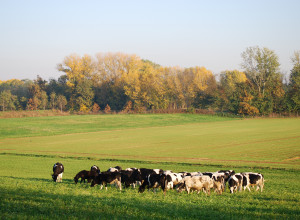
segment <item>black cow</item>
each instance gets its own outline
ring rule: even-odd
[[[125,169],[127,170],[123,170],[119,173],[121,173],[121,181],[125,186],[125,188],[128,188],[132,184],[135,189],[135,184],[142,181],[142,178],[141,173],[139,169]]]
[[[105,185],[106,191],[107,189],[107,184],[116,184],[120,190],[122,190],[121,179],[121,173],[119,172],[109,172],[105,171],[107,172],[102,172],[98,175],[96,176],[92,182],[91,187],[95,186],[95,185],[99,184],[101,185],[101,189],[103,188],[103,184]]]
[[[147,179],[148,176],[152,174],[163,174],[163,170],[161,169],[151,169],[145,168],[141,168],[139,169],[141,176],[141,178],[142,184],[146,178]]]
[[[81,179],[80,183],[84,182],[84,184],[86,179],[89,184],[93,179],[94,181],[95,177],[99,175],[99,173],[93,169],[92,171],[83,170],[76,174],[76,176],[74,178],[75,184],[77,184],[80,177]]]
[[[53,168],[53,172],[52,177],[54,182],[62,182],[62,178],[64,170],[64,168],[63,164],[62,164],[58,162],[54,164]]]

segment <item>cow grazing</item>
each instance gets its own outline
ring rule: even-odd
[[[77,184],[80,177],[81,179],[80,183],[84,182],[84,184],[86,179],[89,184],[92,180],[94,180],[95,177],[99,175],[98,172],[93,169],[93,171],[81,170],[83,171],[78,172],[74,178],[75,185],[76,184]]]
[[[167,185],[167,189],[171,189],[175,188],[180,184],[184,182],[184,180],[183,182],[184,174],[182,173],[169,173],[168,175],[170,176],[171,180],[172,181],[169,181]]]
[[[141,182],[142,178],[139,169],[135,169],[129,168],[131,169],[121,170],[121,181],[125,186],[125,188],[127,188],[131,185],[132,185],[134,189],[136,184]]]
[[[241,191],[242,190],[243,182],[243,175],[239,173],[233,175],[229,178],[228,182],[228,186],[230,190],[230,194],[231,193],[237,192],[237,190]]]
[[[158,174],[157,172],[152,169],[142,168],[139,169],[139,170],[141,177],[141,181],[142,185],[144,181],[145,180],[147,179],[149,175],[154,174]]]
[[[208,176],[187,176],[185,177],[184,178],[184,183],[182,184],[178,187],[178,192],[180,192],[185,189],[189,195],[192,189],[193,190],[197,191],[198,193],[203,190],[203,191],[209,195],[210,195],[210,188],[214,187],[213,186],[213,182],[212,179]]]
[[[62,182],[62,178],[64,170],[64,168],[63,164],[62,164],[58,162],[54,164],[53,168],[53,172],[52,177],[54,182]]]
[[[222,194],[222,191],[223,193],[225,187],[225,183],[224,176],[223,177],[222,173],[214,173],[212,176],[213,183],[213,187],[218,194]]]
[[[190,176],[202,176],[204,175],[200,172],[190,172]]]
[[[163,174],[165,172],[161,169],[153,169],[153,171],[157,174]]]
[[[109,172],[119,172],[123,169],[119,166],[115,166],[117,167],[111,167],[106,171]]]
[[[221,170],[216,172],[219,173],[223,174],[224,179],[225,183],[228,181],[231,176],[235,174],[235,171],[233,170]]]
[[[165,195],[166,192],[168,183],[171,182],[171,178],[169,175],[153,173],[149,175],[148,176],[144,181],[143,183],[139,188],[139,192],[142,193],[144,192],[146,187],[148,187],[148,189],[153,188],[153,189],[161,187]]]
[[[207,176],[209,176],[211,179],[212,177],[214,173],[215,172],[205,172],[203,173],[202,174],[202,175]]]
[[[256,191],[258,191],[260,189],[262,193],[264,186],[264,178],[262,174],[258,173],[246,172],[248,173],[242,173],[243,177],[243,186],[245,191],[246,187],[249,191],[251,191],[249,186],[255,187],[256,185]]]
[[[92,182],[91,187],[96,186],[94,185],[100,184],[101,186],[100,190],[101,188],[102,190],[103,186],[104,184],[107,191],[107,184],[116,184],[116,186],[120,189],[118,190],[122,190],[121,179],[121,173],[119,172],[101,172],[100,174],[96,176]]]
[[[100,174],[100,170],[98,166],[94,165],[93,165],[90,170],[92,172]]]

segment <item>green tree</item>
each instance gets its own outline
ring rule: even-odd
[[[16,108],[14,103],[15,102],[17,97],[11,94],[11,92],[7,90],[0,92],[0,104],[2,108],[2,111],[4,111],[8,109],[12,110],[16,110],[14,109]]]
[[[289,97],[291,104],[293,113],[294,112],[295,112],[299,113],[300,109],[300,51],[296,51],[291,59],[293,64],[293,68],[291,71],[289,82]]]
[[[253,105],[258,108],[261,114],[268,114],[273,112],[276,108],[276,103],[279,103],[281,98],[283,98],[284,94],[282,79],[279,69],[280,63],[279,65],[278,57],[275,52],[267,48],[260,48],[257,46],[247,48],[242,54],[243,61],[242,66],[248,79],[252,82],[255,87],[257,91],[257,95],[255,95],[253,100],[254,104]]]
[[[57,104],[59,108],[61,111],[62,112],[64,108],[67,104],[67,100],[65,96],[61,95],[58,95],[57,98]]]
[[[56,93],[55,92],[51,92],[50,97],[50,108],[55,109],[56,103]]]
[[[44,91],[42,91],[41,94],[40,101],[41,101],[40,105],[43,110],[45,110],[47,106],[48,102],[48,97],[46,92]]]
[[[266,89],[272,87],[272,83],[274,79],[278,79],[280,75],[279,70],[280,65],[278,59],[278,57],[275,52],[265,47],[260,49],[257,45],[256,47],[250,47],[245,50],[242,54],[243,61],[242,66],[244,69],[248,79],[252,81],[258,90],[260,96],[264,97]]]

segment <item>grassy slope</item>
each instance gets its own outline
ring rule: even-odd
[[[210,116],[184,115],[138,115],[94,116],[76,116],[40,118],[24,119],[0,122],[11,131],[2,136],[0,147],[1,152],[36,154],[48,154],[66,156],[70,155],[80,157],[109,158],[152,161],[167,161],[212,164],[260,166],[291,168],[300,169],[299,151],[300,133],[300,119],[266,119],[244,120],[232,120]],[[24,136],[33,136],[21,138],[9,138],[15,135]],[[27,127],[28,129],[22,133],[22,127]],[[54,135],[55,132],[63,135]]]
[[[202,166],[190,166],[182,164],[162,164],[110,161],[97,161],[82,159],[61,158],[26,156],[0,155],[0,160],[2,161],[0,189],[0,213],[2,218],[34,218],[45,219],[86,218],[93,219],[98,218],[111,219],[113,215],[115,218],[142,219],[197,219],[201,218],[246,219],[262,218],[267,219],[294,219],[299,217],[300,213],[299,208],[300,196],[298,186],[300,176],[293,171],[284,171],[284,176],[281,170],[272,170],[265,168],[253,171],[264,173],[266,180],[264,193],[256,192],[243,192],[232,195],[228,193],[228,188],[223,195],[217,195],[213,193],[209,196],[183,193],[179,194],[174,191],[169,191],[165,197],[162,192],[146,192],[140,195],[135,188],[120,192],[115,187],[109,187],[107,191],[100,191],[98,186],[91,189],[87,184],[75,185],[72,180],[74,175],[81,169],[89,169],[94,163],[104,170],[111,166],[120,165],[124,167],[142,167],[172,169],[176,171],[186,170],[191,171],[216,171],[218,167]],[[65,172],[62,183],[55,183],[50,180],[51,168],[54,162],[63,160],[65,167]],[[245,168],[235,168],[238,172],[245,171]],[[5,172],[9,169],[10,173]]]
[[[44,136],[50,136],[62,134],[67,134],[87,132],[118,130],[122,129],[167,126],[193,123],[212,122],[234,120],[229,118],[206,115],[186,114],[156,114],[152,115],[150,114],[132,115],[83,115],[63,116],[41,117],[17,118],[0,119],[0,139],[5,138]]]

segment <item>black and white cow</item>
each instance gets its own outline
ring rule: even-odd
[[[147,189],[153,188],[153,189],[161,187],[165,195],[166,192],[168,183],[172,181],[170,176],[169,175],[153,173],[149,175],[148,176],[145,180],[144,178],[143,184],[139,187],[139,192],[142,193],[144,192],[146,187],[149,188]]]
[[[258,191],[260,189],[262,193],[264,186],[264,178],[262,174],[258,173],[246,172],[247,173],[242,173],[243,177],[243,186],[245,191],[246,187],[250,192],[250,186],[255,187],[256,185],[256,191]]]
[[[53,168],[53,172],[52,177],[54,182],[62,182],[62,178],[64,170],[64,168],[63,164],[62,164],[58,162],[54,164]]]
[[[163,172],[163,170],[159,169],[152,169],[144,168],[140,168],[139,170],[141,177],[141,181],[142,185],[144,181],[145,180],[147,179],[149,175],[154,174],[162,174]]]
[[[184,181],[183,182],[184,174],[182,173],[174,173],[168,172],[168,174],[166,175],[170,176],[171,180],[172,181],[169,181],[166,187],[168,188],[166,189],[173,189],[177,187],[178,185],[183,183]]]
[[[98,166],[94,165],[93,165],[90,170],[92,172],[100,174],[100,168]]]
[[[123,169],[119,166],[115,166],[117,167],[111,167],[106,171],[109,172],[119,172]]]
[[[92,182],[91,187],[96,186],[94,185],[100,184],[101,186],[100,190],[101,188],[102,190],[103,186],[104,184],[107,191],[107,184],[116,184],[116,186],[120,189],[118,190],[122,190],[121,177],[121,173],[119,172],[101,172],[100,174],[96,176]]]
[[[228,181],[228,186],[230,190],[230,194],[231,193],[237,192],[237,190],[242,191],[243,181],[243,175],[241,173],[237,173],[231,176],[230,177]]]
[[[235,171],[233,170],[221,170],[216,172],[219,173],[223,174],[224,179],[225,183],[228,181],[231,176],[235,174]]]

